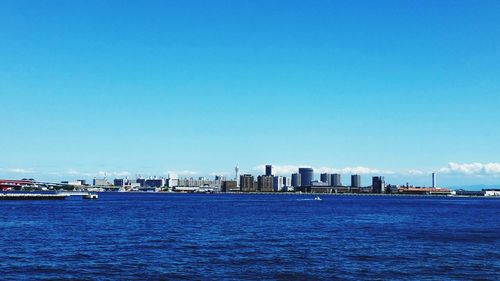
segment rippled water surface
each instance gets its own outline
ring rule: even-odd
[[[243,280],[375,280],[500,280],[500,200],[479,198],[386,197],[378,196],[322,196],[323,201],[305,200],[313,197],[305,195],[224,195],[103,193],[97,201],[74,199],[59,201],[0,201],[0,280],[64,279],[95,280]]]

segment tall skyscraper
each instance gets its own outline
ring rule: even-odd
[[[270,176],[273,175],[272,170],[272,165],[266,165],[265,168],[265,174],[266,176]]]
[[[273,187],[274,191],[282,191],[282,190],[285,185],[286,178],[281,176],[274,176],[273,179]]]
[[[272,175],[261,175],[263,176],[258,176],[258,191],[265,192],[270,192],[274,191],[273,186],[273,181],[274,179]]]
[[[436,173],[432,173],[432,187],[435,188],[436,188],[437,184],[437,178]]]
[[[299,173],[293,173],[291,177],[291,186],[293,186],[295,188],[299,187],[301,184],[301,178]]]
[[[300,186],[311,186],[314,176],[314,172],[312,168],[299,168],[299,171],[301,183]]]
[[[239,170],[239,165],[236,165],[235,170],[235,181],[237,181],[237,186],[240,187],[240,183]]]
[[[291,181],[291,177],[283,177],[283,185],[284,187],[288,187],[292,186]]]
[[[331,177],[331,183],[330,181],[331,186],[338,187],[342,186],[341,178],[341,174],[332,174]]]
[[[326,173],[321,173],[320,176],[320,181],[324,183],[328,183],[326,184],[330,185],[331,177],[330,179],[330,174]]]
[[[351,175],[351,187],[353,187],[360,188],[361,186],[361,176],[359,175]]]
[[[245,175],[241,175],[240,178],[241,191],[246,192],[252,192],[257,190],[254,187],[254,178],[252,175],[248,174],[243,174]]]
[[[372,178],[372,192],[375,193],[385,193],[385,181],[384,177],[380,176],[376,176]]]

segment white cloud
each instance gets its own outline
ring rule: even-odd
[[[314,167],[310,165],[273,165],[273,173],[279,175],[287,175],[298,172],[299,167],[304,167],[313,168],[316,173],[329,173],[352,174],[394,174],[393,171],[377,169],[370,168],[361,166],[353,167],[340,168],[322,167]],[[265,171],[265,164],[256,166],[252,170],[263,172]]]
[[[117,177],[121,177],[130,176],[131,174],[130,172],[126,171],[117,171],[111,172],[99,171],[98,174],[99,176],[103,176],[112,177],[112,176]]]
[[[78,171],[74,169],[68,169],[66,173],[66,174],[71,175],[81,175],[83,174]]]
[[[12,173],[16,173],[25,174],[33,173],[35,172],[31,169],[17,168],[7,168],[9,169],[4,169],[8,172]]]
[[[487,174],[500,174],[500,163],[486,163],[488,164],[484,164],[484,169]]]
[[[473,175],[500,175],[500,163],[481,163],[477,162],[469,163],[458,163],[450,162],[447,167],[441,168],[439,172],[447,174],[452,174]]]
[[[167,174],[182,176],[190,176],[197,175],[198,173],[198,172],[190,170],[180,170],[178,171],[167,171]]]
[[[408,170],[402,174],[405,174],[403,175],[418,176],[430,174],[427,172],[425,172],[421,170],[415,169],[410,169],[412,170]]]
[[[213,172],[208,174],[211,176],[218,176],[220,175],[225,176],[226,176],[230,173],[222,172]]]

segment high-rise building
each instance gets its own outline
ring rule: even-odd
[[[254,187],[254,178],[252,175],[248,174],[245,174],[240,176],[240,186],[241,191],[246,192],[252,192],[257,190]]]
[[[258,191],[265,192],[270,192],[274,191],[273,188],[273,181],[274,179],[272,175],[261,175],[263,176],[258,176]]]
[[[320,176],[320,181],[324,183],[328,183],[326,184],[330,185],[330,174],[326,173],[321,173]]]
[[[330,178],[331,176],[330,185],[334,187],[338,187],[342,186],[341,178],[341,174],[332,174],[331,173]]]
[[[385,181],[384,177],[380,176],[374,176],[372,179],[372,192],[375,193],[385,193]]]
[[[295,188],[300,186],[301,184],[301,178],[299,173],[293,173],[291,177],[291,186],[295,187]]]
[[[432,173],[432,187],[435,188],[436,188],[437,184],[437,178],[436,173]]]
[[[351,175],[351,187],[360,188],[361,186],[361,176],[359,175]]]
[[[121,178],[118,178],[114,179],[114,186],[121,187],[125,186],[126,184],[125,179]]]
[[[214,185],[217,187],[222,187],[222,184],[225,180],[226,182],[226,177],[222,175],[216,175],[214,181]]]
[[[283,186],[286,187],[292,186],[291,181],[291,177],[283,177]]]
[[[272,165],[266,165],[265,168],[265,174],[266,176],[270,176],[273,175],[272,170]]]
[[[282,191],[283,187],[285,186],[284,183],[285,178],[281,176],[274,176],[273,179],[273,187],[274,191],[278,191],[276,192]]]
[[[299,172],[301,181],[300,186],[311,186],[314,176],[314,172],[312,168],[299,168]]]
[[[235,170],[235,179],[237,182],[237,186],[239,187],[241,186],[240,183],[239,171],[239,167],[240,166],[236,165]]]

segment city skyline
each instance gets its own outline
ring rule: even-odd
[[[285,171],[308,165],[316,171],[339,171],[386,177],[387,182],[427,184],[431,173],[436,171],[443,186],[500,185],[500,131],[495,129],[500,118],[499,52],[500,38],[500,1],[443,1],[437,2],[386,1],[351,3],[340,1],[271,1],[194,1],[179,3],[153,1],[122,4],[117,1],[73,1],[69,4],[62,1],[5,1],[0,4],[0,30],[3,42],[0,46],[0,102],[2,109],[0,148],[0,178],[29,178],[59,180],[108,175],[166,175],[170,170],[189,176],[232,175],[235,163],[241,164],[241,173],[256,173],[264,163],[275,163],[278,170]]]
[[[361,166],[342,168],[316,167],[309,165],[272,165],[273,176],[289,176],[298,172],[300,168],[313,168],[313,180],[319,180],[321,174],[325,173],[332,174],[339,174],[344,176],[359,175],[363,178],[370,178],[373,176],[382,176],[387,178],[387,181],[393,184],[404,184],[408,183],[421,186],[432,186],[434,176],[437,176],[441,186],[454,187],[477,186],[491,186],[496,185],[497,176],[495,173],[499,166],[495,163],[484,164],[476,163],[465,164],[451,163],[446,167],[430,171],[416,170],[411,170],[400,172],[387,170],[373,169]],[[229,179],[235,178],[235,171],[203,172],[188,170],[169,170],[162,172],[145,171],[141,172],[132,172],[124,170],[120,171],[104,171],[92,172],[80,171],[73,169],[69,169],[64,172],[42,172],[32,169],[28,170],[20,169],[8,169],[0,168],[0,173],[8,178],[18,179],[23,178],[32,178],[43,181],[54,181],[84,179],[101,178],[105,177],[109,178],[160,177],[166,178],[173,174],[175,177],[184,178],[213,177],[222,175]],[[266,167],[271,164],[262,164],[248,169],[240,168],[238,163],[239,170],[239,174],[263,175],[267,174]],[[469,182],[459,179],[465,175],[473,179]],[[485,181],[481,179],[489,179],[492,181]]]

